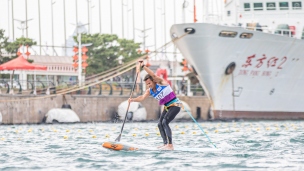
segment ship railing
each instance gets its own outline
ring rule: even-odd
[[[275,34],[285,36],[291,37],[295,37],[295,30],[287,29],[281,29],[275,28],[277,29],[271,29],[265,26],[260,26],[256,27],[243,27],[248,30],[259,31],[271,34]]]
[[[238,10],[238,16],[242,16],[240,17],[244,20],[249,19],[253,20],[251,19],[269,18],[287,18],[285,19],[292,18],[303,18],[304,12],[303,10],[299,10],[299,8],[295,8],[292,10],[264,10],[260,8],[260,10],[247,10],[249,9],[242,10]]]

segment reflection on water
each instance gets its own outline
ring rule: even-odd
[[[46,125],[4,125],[0,126],[0,170],[119,170],[238,170],[267,170],[271,169],[292,170],[304,170],[304,121],[262,121],[258,122],[206,122],[200,123],[212,141],[217,145],[218,149],[214,149],[200,130],[193,122],[179,123],[171,123],[171,127],[173,131],[173,139],[176,149],[175,151],[156,151],[154,147],[161,145],[162,141],[159,135],[156,123],[126,123],[122,134],[121,141],[136,144],[150,150],[141,150],[133,152],[125,151],[114,151],[102,148],[101,144],[105,141],[114,141],[119,134],[122,124],[98,123],[94,124]]]

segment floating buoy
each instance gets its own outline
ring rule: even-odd
[[[157,135],[160,136],[160,134],[161,133],[157,132]]]
[[[96,138],[96,135],[93,135],[92,138]]]
[[[67,139],[68,139],[68,136],[65,136],[62,138]]]
[[[149,133],[145,133],[145,136],[149,136]]]
[[[111,136],[107,134],[106,133],[105,137],[108,138]]]
[[[66,130],[66,132],[70,132],[70,130]]]
[[[185,134],[184,130],[183,132],[182,130],[181,134]]]
[[[213,131],[216,133],[218,133],[218,130]]]
[[[192,131],[192,134],[196,134],[195,130],[193,133]]]
[[[64,109],[58,108],[54,108],[50,110],[49,110],[45,116],[45,123],[71,123],[80,122],[80,120],[78,116],[73,110],[65,108]]]
[[[137,135],[134,133],[131,135],[134,137]]]

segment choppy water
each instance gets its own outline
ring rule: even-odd
[[[174,143],[177,148],[200,148],[200,151],[183,151],[179,150],[171,151],[147,150],[141,150],[133,152],[123,151],[114,151],[106,149],[101,146],[104,141],[114,141],[119,134],[122,124],[100,123],[90,124],[26,125],[16,125],[0,126],[0,170],[188,170],[300,170],[304,170],[304,121],[262,121],[258,122],[204,122],[200,123],[210,138],[217,146],[218,150],[213,149],[207,139],[193,122],[181,123],[171,123],[171,127],[173,131],[173,139]],[[149,147],[157,146],[162,144],[161,138],[158,134],[156,123],[126,123],[124,129],[121,140],[122,141]]]

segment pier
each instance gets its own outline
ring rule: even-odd
[[[59,95],[54,97],[36,100],[22,100],[22,98],[29,98],[34,96],[17,96],[19,95],[12,96],[6,95],[8,96],[3,95],[0,97],[0,101],[7,100],[15,100],[19,98],[21,101],[9,102],[1,102],[0,105],[2,117],[2,124],[42,124],[45,114],[50,110],[54,108],[61,108],[64,102],[63,96]],[[110,96],[81,95],[66,95],[66,101],[70,104],[72,109],[79,117],[81,122],[85,123],[88,122],[112,122],[117,110],[117,106],[122,102],[128,99],[129,96],[118,96],[114,95]],[[208,110],[210,105],[207,96],[179,96],[180,100],[186,102],[190,107],[192,115],[198,119],[204,120],[208,120]],[[161,109],[158,105],[157,101],[150,97],[141,103],[146,108],[147,112],[147,121],[156,121],[158,120]],[[200,108],[200,114],[196,112],[198,107]]]

